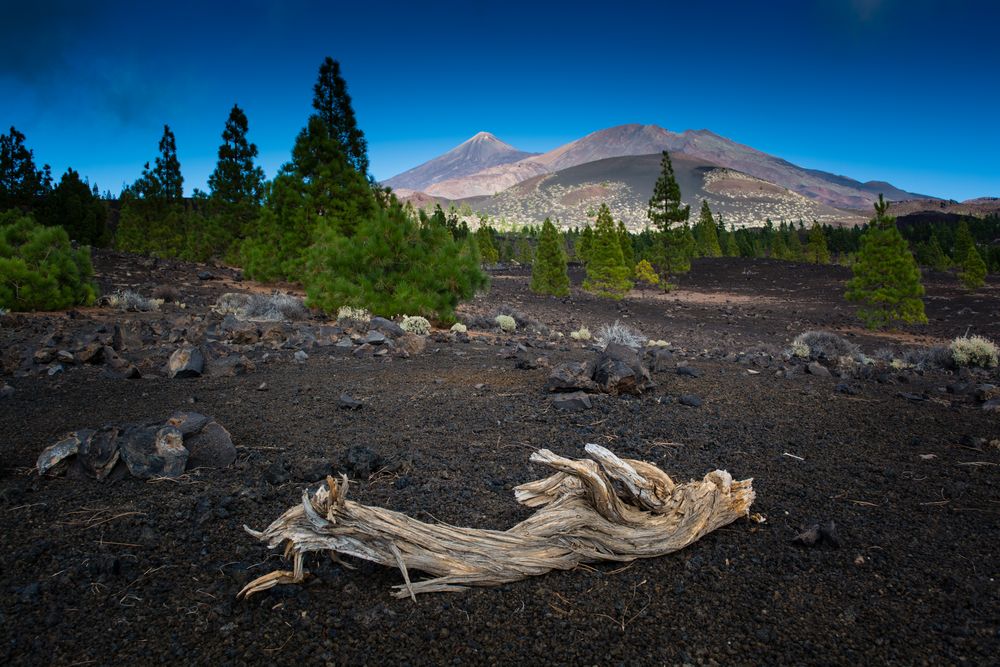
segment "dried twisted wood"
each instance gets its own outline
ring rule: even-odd
[[[554,475],[516,487],[515,498],[527,507],[540,507],[534,515],[504,532],[424,523],[401,513],[346,500],[348,478],[337,481],[332,478],[311,497],[305,490],[302,500],[260,533],[244,526],[248,533],[275,548],[286,542],[285,555],[293,554],[294,570],[269,573],[247,584],[238,595],[245,597],[280,584],[301,582],[305,578],[304,554],[329,550],[334,558],[341,553],[400,569],[405,583],[396,587],[395,597],[414,597],[418,593],[462,590],[466,587],[496,585],[600,560],[624,561],[659,556],[684,548],[704,535],[746,514],[755,497],[751,479],[735,482],[727,471],[715,470],[702,480],[676,485],[664,472],[648,462],[621,459],[600,445],[588,444],[585,449],[591,459],[567,459],[542,448],[529,458],[557,471]],[[431,579],[412,582],[408,571],[419,570],[435,576]]]

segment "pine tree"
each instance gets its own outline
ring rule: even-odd
[[[968,255],[969,249],[975,247],[975,242],[973,238],[967,221],[963,219],[960,221],[956,231],[952,257],[956,265],[961,266],[964,260]]]
[[[688,221],[690,214],[690,206],[681,204],[681,194],[679,186],[676,181],[668,151],[663,151],[661,159],[661,172],[654,186],[653,194],[649,202],[647,215],[651,222],[661,231],[671,228],[674,224]]]
[[[218,249],[225,253],[229,245],[243,238],[251,224],[259,213],[265,191],[263,170],[253,162],[259,153],[256,145],[247,141],[248,121],[242,109],[235,104],[231,110],[222,135],[223,142],[218,149],[218,159],[215,169],[209,177],[208,182],[210,193],[208,200],[210,215],[215,218],[227,238],[223,241],[227,247]]]
[[[164,132],[158,144],[159,154],[155,159],[153,167],[147,162],[139,179],[125,189],[122,195],[116,244],[119,249],[137,253],[169,257],[179,257],[184,250],[188,227],[191,221],[183,201],[183,181],[177,156],[175,137],[168,125],[164,125]]]
[[[937,234],[932,232],[931,236],[927,244],[927,265],[938,271],[946,271],[951,265],[951,259],[946,256],[940,244]]]
[[[617,232],[622,252],[624,265],[628,268],[630,278],[632,277],[632,273],[635,262],[635,255],[632,237],[625,226],[623,221],[618,221]]]
[[[922,297],[924,293],[920,272],[904,238],[896,227],[895,219],[888,214],[889,205],[881,195],[875,206],[876,215],[861,238],[861,246],[853,269],[853,277],[847,284],[846,298],[851,301],[859,302],[858,316],[870,329],[881,328],[897,322],[912,323],[927,323]]]
[[[310,117],[308,126],[300,132],[292,152],[292,160],[284,166],[271,184],[266,203],[251,233],[242,245],[244,267],[250,276],[259,280],[301,280],[308,249],[315,241],[322,227],[348,238],[352,236],[359,222],[371,217],[377,206],[367,180],[348,163],[338,141],[330,136],[324,123],[315,115]]]
[[[38,170],[35,165],[33,151],[25,147],[25,135],[12,126],[8,134],[0,134],[0,211],[16,208],[25,211],[33,210],[51,189],[51,177],[48,165]]]
[[[822,228],[818,222],[814,222],[809,232],[806,250],[806,261],[818,264],[829,264],[830,260],[830,255],[827,244],[825,235]]]
[[[358,127],[353,108],[351,98],[347,91],[346,83],[341,75],[339,62],[327,56],[320,68],[318,80],[314,87],[313,107],[317,115],[326,126],[330,136],[340,143],[343,148],[348,161],[354,169],[367,178],[368,172],[367,142],[362,131]]]
[[[624,264],[621,248],[621,243],[610,210],[606,204],[601,204],[595,225],[593,242],[587,267],[587,277],[584,283],[584,289],[606,297],[620,299],[633,287],[629,277],[630,270]]]
[[[35,214],[39,222],[47,226],[60,225],[65,229],[70,239],[84,245],[105,246],[110,242],[110,232],[107,225],[108,211],[106,204],[95,195],[94,190],[83,181],[75,170],[69,167]]]
[[[534,252],[531,244],[527,237],[522,235],[518,237],[514,255],[515,259],[519,264],[527,266],[532,265],[534,258]]]
[[[565,296],[569,294],[569,280],[567,270],[567,260],[560,234],[547,217],[543,224],[536,255],[532,268],[531,288],[534,292],[559,296]]]
[[[782,260],[789,260],[789,250],[785,239],[785,235],[779,231],[772,236],[770,257],[773,259]]]
[[[475,239],[481,260],[484,265],[490,265],[497,264],[500,260],[500,254],[493,241],[493,235],[490,227],[481,223],[474,234]]]
[[[715,222],[707,200],[702,200],[702,204],[701,208],[699,221],[695,233],[698,244],[698,255],[705,257],[718,257],[722,256],[722,252],[718,236]]]
[[[726,242],[724,248],[726,257],[738,257],[742,255],[735,230],[731,230],[727,233]]]
[[[961,264],[961,269],[959,276],[963,284],[967,289],[972,290],[978,289],[984,285],[987,272],[987,268],[985,263],[975,245],[970,245],[967,254]]]
[[[798,231],[793,227],[787,231],[786,245],[788,252],[788,259],[795,261],[800,261],[803,256],[803,248]]]
[[[576,249],[576,256],[581,263],[586,264],[589,260],[589,256],[593,245],[594,235],[591,225],[587,224],[584,228],[579,237],[579,242]]]
[[[478,258],[464,243],[455,241],[446,226],[434,224],[422,225],[408,216],[396,201],[387,208],[376,207],[371,214],[359,222],[352,237],[343,236],[333,227],[323,227],[318,231],[316,241],[308,251],[308,261],[303,277],[310,305],[332,313],[344,305],[363,307],[385,316],[408,314],[449,321],[453,318],[456,305],[487,285],[487,279],[478,266]]]
[[[681,191],[676,181],[668,151],[663,151],[661,159],[661,172],[655,184],[653,194],[649,202],[647,216],[659,232],[659,237],[654,249],[654,260],[659,266],[666,287],[668,277],[689,271],[694,249],[688,246],[684,232],[674,228],[676,224],[686,222],[690,215],[690,205],[681,206]]]

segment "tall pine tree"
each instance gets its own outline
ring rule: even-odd
[[[875,205],[876,215],[861,238],[861,246],[853,269],[853,277],[847,284],[846,299],[859,303],[858,316],[866,326],[873,329],[886,327],[898,322],[909,323],[927,323],[923,300],[924,290],[919,269],[906,241],[896,227],[895,218],[888,214],[889,205],[881,195]]]
[[[625,226],[623,221],[618,221],[617,231],[622,251],[624,265],[629,269],[629,278],[633,276],[635,261],[635,255],[632,237]]]
[[[698,225],[695,234],[698,244],[698,254],[704,257],[718,257],[722,256],[722,251],[719,240],[715,222],[707,200],[702,200],[702,203]]]
[[[663,151],[661,159],[661,171],[655,184],[653,194],[648,204],[647,216],[658,231],[658,238],[653,250],[653,258],[663,276],[665,286],[670,276],[687,272],[690,268],[690,261],[693,251],[689,246],[682,230],[676,228],[676,224],[686,222],[690,215],[690,205],[681,205],[681,193],[675,177],[668,151]]]
[[[162,256],[176,257],[181,255],[184,249],[188,222],[183,200],[183,180],[180,164],[177,157],[175,136],[168,125],[164,125],[163,134],[158,144],[159,152],[152,167],[147,162],[139,179],[125,189],[122,195],[120,215],[116,241],[118,248],[132,252]]]
[[[829,264],[830,260],[830,256],[824,232],[818,222],[814,222],[809,232],[805,255],[806,261],[817,264]]]
[[[327,56],[320,68],[318,80],[314,87],[313,107],[321,121],[326,125],[330,136],[342,146],[347,160],[356,171],[367,178],[369,165],[366,140],[356,121],[351,98],[347,91],[346,83],[341,74],[339,62]]]
[[[970,245],[966,256],[960,265],[960,271],[959,276],[963,284],[967,289],[972,290],[978,289],[984,285],[987,272],[987,268],[985,263],[975,245]]]
[[[48,164],[41,169],[36,169],[33,151],[25,147],[25,135],[12,126],[8,134],[0,134],[0,211],[16,208],[26,212],[35,208],[51,189],[51,177]]]
[[[567,270],[567,260],[561,236],[549,219],[545,218],[543,225],[534,262],[532,268],[531,288],[534,292],[559,296],[565,296],[569,294],[569,280]]]

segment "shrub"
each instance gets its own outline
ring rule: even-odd
[[[494,321],[499,328],[505,333],[513,333],[517,327],[516,321],[513,316],[501,314],[495,317]]]
[[[241,320],[268,321],[278,321],[304,319],[309,316],[309,311],[304,305],[301,299],[283,292],[276,292],[270,295],[235,293],[226,293],[220,296],[213,308],[215,312],[225,315],[230,314]]]
[[[400,326],[405,332],[423,336],[430,334],[431,330],[430,322],[425,318],[421,316],[404,316]]]
[[[614,343],[626,346],[637,350],[643,347],[647,340],[646,336],[637,330],[622,324],[617,319],[612,325],[605,324],[598,330],[595,340],[602,348],[606,348],[610,344]]]
[[[497,315],[506,315],[513,318],[516,325],[516,329],[521,330],[534,332],[543,335],[549,335],[549,329],[546,325],[514,308],[507,305],[501,305],[497,311]],[[492,324],[496,325],[495,316]]]
[[[796,337],[791,344],[790,350],[793,355],[800,358],[814,360],[820,359],[831,360],[836,360],[841,357],[849,357],[856,361],[860,361],[863,356],[858,346],[833,333],[825,331],[807,331]]]
[[[950,348],[946,346],[932,346],[934,347],[907,350],[903,355],[902,360],[912,367],[923,370],[928,369],[946,369],[954,366],[954,360]]]
[[[571,339],[578,341],[586,342],[592,340],[592,335],[589,329],[585,327],[581,327],[579,330],[573,331],[570,334]]]
[[[466,325],[459,322],[456,322],[451,326],[450,331],[456,333],[467,333],[468,329]]]
[[[955,364],[960,367],[973,367],[992,368],[997,366],[1000,361],[1000,354],[996,345],[990,340],[982,336],[974,335],[970,336],[963,336],[956,338],[951,342],[950,349]]]
[[[338,324],[359,329],[366,329],[371,321],[372,316],[370,312],[363,308],[357,308],[349,306],[341,306],[337,312],[336,320]]]
[[[164,301],[161,299],[150,299],[146,298],[134,291],[130,290],[119,290],[107,296],[103,300],[109,307],[128,312],[150,312],[158,310]]]
[[[153,298],[161,301],[165,303],[175,303],[180,301],[180,293],[175,287],[168,285],[160,285],[153,290]]]
[[[89,246],[73,250],[66,232],[60,227],[43,227],[30,217],[12,211],[0,216],[0,306],[14,311],[57,310],[79,305],[91,305],[96,297],[97,289],[94,283]]]

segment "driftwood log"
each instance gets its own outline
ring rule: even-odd
[[[341,553],[400,569],[404,583],[396,587],[397,597],[506,583],[599,560],[625,561],[659,556],[682,549],[704,535],[747,514],[755,497],[751,479],[735,482],[727,471],[715,470],[700,480],[677,485],[654,464],[621,458],[600,445],[588,444],[585,449],[591,459],[566,459],[542,448],[529,458],[557,471],[554,475],[516,487],[515,498],[525,506],[541,508],[532,516],[504,532],[424,523],[404,514],[347,500],[348,478],[330,478],[312,496],[305,490],[302,500],[260,533],[244,526],[248,533],[275,548],[285,542],[285,556],[293,556],[294,570],[269,573],[247,584],[238,595],[248,596],[276,585],[301,582],[305,576],[304,555],[328,550],[335,559]],[[429,573],[435,578],[412,582],[411,570]]]

